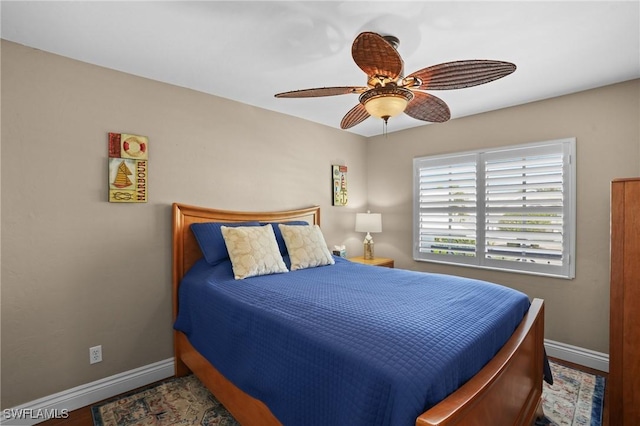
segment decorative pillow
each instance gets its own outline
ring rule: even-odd
[[[234,227],[221,226],[221,230],[233,268],[235,280],[242,279],[253,276],[287,272],[288,271],[280,253],[272,226],[269,224],[264,226]]]
[[[292,226],[279,224],[291,261],[291,271],[295,270],[325,265],[330,265],[335,263],[333,257],[329,251],[320,228],[318,225],[299,226]]]
[[[283,256],[287,254],[287,248],[280,229],[278,225],[280,224],[301,226],[300,225],[308,226],[310,224],[305,221],[289,221],[287,222],[260,222],[260,225],[272,224],[275,235],[280,251]]]
[[[233,227],[242,226],[259,226],[259,222],[255,221],[251,222],[238,222],[234,223],[224,222],[215,222],[193,223],[190,227],[198,243],[206,261],[213,266],[229,258],[229,257],[221,231],[221,226]]]

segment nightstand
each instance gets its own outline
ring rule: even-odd
[[[394,260],[390,258],[376,257],[371,260],[365,260],[363,256],[348,258],[349,261],[365,264],[377,266],[381,266],[385,267],[394,268]]]

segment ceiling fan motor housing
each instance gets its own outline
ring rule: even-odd
[[[396,37],[392,35],[384,35],[381,37],[385,40],[397,50],[397,49],[399,45],[399,38]]]

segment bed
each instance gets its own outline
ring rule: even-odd
[[[545,358],[543,344],[544,322],[544,308],[542,299],[533,299],[527,306],[514,328],[487,361],[470,378],[462,378],[462,384],[442,399],[411,415],[410,423],[417,425],[531,425],[540,414],[540,402]],[[282,408],[273,399],[279,396],[269,394],[269,405],[253,395],[260,394],[247,379],[248,374],[231,373],[227,365],[219,364],[213,365],[210,359],[215,359],[215,344],[210,348],[186,326],[174,328],[175,371],[176,377],[194,373],[242,425],[260,425],[299,424],[298,417],[279,416],[289,420],[281,422],[274,412],[282,413]],[[181,298],[187,299],[186,286],[201,287],[197,280],[214,270],[204,263],[202,250],[191,230],[191,225],[214,222],[233,223],[255,221],[274,224],[301,221],[316,225],[320,225],[320,208],[315,207],[275,212],[239,212],[205,208],[175,203],[173,209],[173,310],[174,325],[180,320]],[[357,275],[372,272],[382,280],[391,279],[391,274],[400,274],[409,279],[420,273],[352,264],[336,257],[335,265],[331,265],[342,276]],[[349,404],[358,410],[364,397],[359,394],[375,388],[366,372],[354,378],[362,377],[362,391],[353,389],[351,382],[334,391],[339,403],[353,399]],[[393,419],[405,418],[404,403],[374,418],[394,425]],[[319,267],[282,274],[282,279],[307,274],[325,274],[331,268]],[[289,334],[272,338],[275,352],[280,338],[293,348],[299,348]],[[270,291],[279,281],[277,276],[269,276],[267,284]],[[311,412],[305,424],[323,424]],[[392,400],[411,400],[404,394],[393,394]],[[352,368],[358,368],[358,358],[348,358]],[[222,316],[226,302],[217,309],[210,309]],[[268,342],[259,342],[265,353],[270,350]],[[332,290],[320,296],[325,300],[335,294]],[[293,369],[296,359],[282,361]],[[313,354],[323,353],[325,348],[315,347]],[[292,304],[307,303],[300,299],[293,299]],[[304,392],[310,386],[301,386],[296,392]],[[410,371],[410,377],[422,373],[419,371]],[[339,280],[336,286],[343,288],[346,284]],[[248,338],[258,341],[262,336],[258,335]],[[448,285],[450,278],[440,277]],[[188,296],[197,301],[201,296]],[[238,362],[248,357],[243,353]],[[354,290],[363,294],[363,287]],[[234,322],[246,321],[234,317]],[[336,304],[335,300],[330,300],[331,307]],[[218,316],[217,320],[222,322],[225,318]],[[303,291],[295,297],[304,297]],[[414,381],[407,387],[416,387]],[[345,391],[354,395],[345,397]],[[236,289],[245,287],[229,285]],[[267,370],[261,365],[260,372]],[[313,320],[320,323],[325,319]],[[435,393],[430,388],[428,394]],[[387,372],[382,366],[383,375]]]

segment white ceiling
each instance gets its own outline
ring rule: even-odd
[[[177,1],[107,2],[87,1],[3,1],[1,5],[1,34],[4,39],[97,65],[227,98],[338,128],[343,115],[359,101],[356,95],[301,99],[275,99],[274,93],[316,87],[366,85],[366,77],[351,58],[351,44],[359,32],[368,31],[394,35],[400,39],[399,51],[405,62],[405,74],[442,62],[466,59],[490,59],[514,62],[517,66],[515,73],[496,81],[472,88],[430,92],[448,103],[453,118],[484,112],[628,80],[640,77],[640,1],[568,1],[564,2],[482,1],[412,2],[360,1],[256,1]],[[383,131],[382,120],[370,118],[348,131],[366,136],[379,135]],[[403,115],[389,120],[388,132],[428,124]]]

